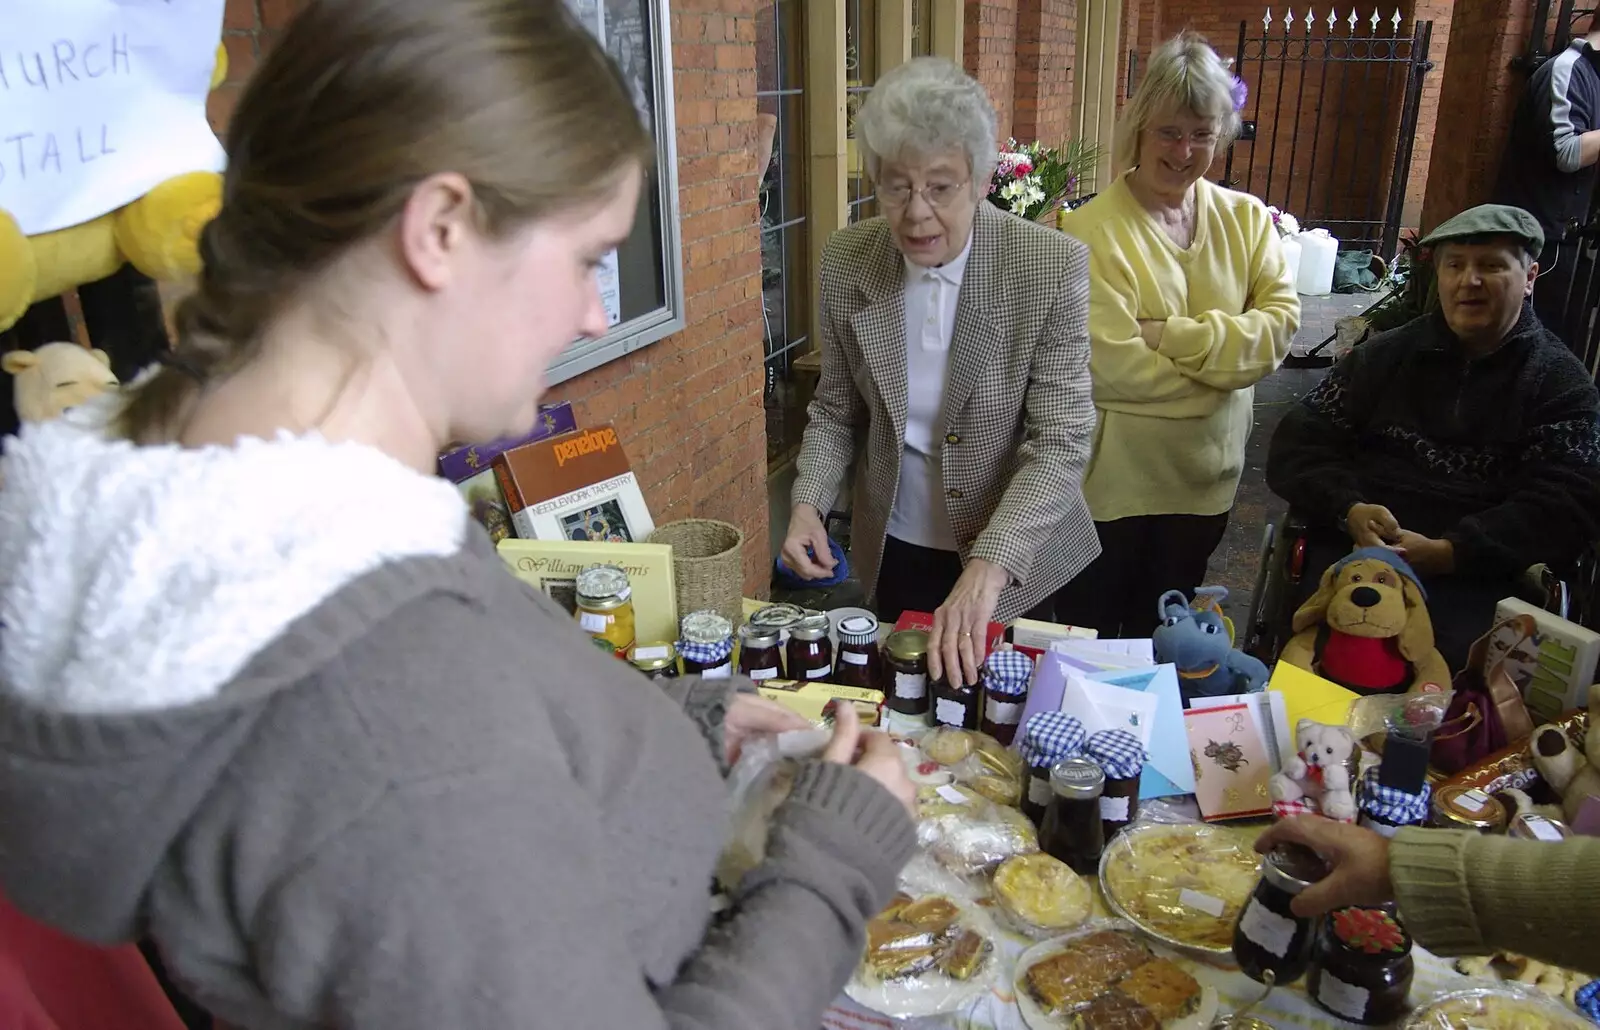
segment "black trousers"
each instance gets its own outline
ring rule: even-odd
[[[958,552],[921,547],[890,536],[885,539],[876,592],[876,612],[881,622],[893,625],[905,611],[917,611],[931,614],[944,602],[964,569]]]
[[[1230,516],[1226,512],[1218,515],[1161,515],[1137,516],[1096,524],[1103,552],[1099,557],[1055,595],[1055,622],[1096,629],[1102,638],[1146,638],[1160,620],[1157,603],[1167,590],[1183,590],[1188,597],[1204,582],[1210,557],[1222,539]]]
[[[1435,645],[1454,675],[1465,667],[1470,646],[1492,628],[1496,606],[1502,598],[1521,596],[1522,590],[1519,581],[1476,579],[1452,575],[1423,577],[1428,613],[1434,630]],[[1325,570],[1351,552],[1353,545],[1348,537],[1333,531],[1314,531],[1307,539],[1304,571],[1295,602],[1297,608],[1314,594]]]

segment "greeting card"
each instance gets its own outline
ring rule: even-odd
[[[1271,811],[1269,784],[1272,767],[1262,727],[1252,706],[1240,704],[1184,712],[1184,719],[1195,776],[1195,793],[1202,816],[1209,822],[1268,815]]]

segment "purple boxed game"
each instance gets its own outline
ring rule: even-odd
[[[507,506],[493,471],[494,461],[503,451],[576,430],[577,426],[570,403],[541,406],[538,426],[525,436],[503,438],[489,443],[464,446],[441,455],[438,460],[439,473],[457,485],[476,519],[487,529],[495,542],[514,535]]]

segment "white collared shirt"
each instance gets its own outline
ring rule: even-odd
[[[908,409],[899,487],[887,527],[888,534],[906,543],[955,552],[958,548],[946,507],[940,458],[944,443],[943,406],[949,366],[949,355],[960,293],[971,248],[971,238],[958,256],[938,268],[925,268],[906,261],[905,305]]]

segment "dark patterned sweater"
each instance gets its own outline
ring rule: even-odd
[[[1541,561],[1563,569],[1600,533],[1600,395],[1584,365],[1527,308],[1499,350],[1472,360],[1438,314],[1425,316],[1359,346],[1285,416],[1272,440],[1266,473],[1270,488],[1313,522],[1342,526],[1344,514],[1357,501],[1386,505],[1406,530],[1453,541],[1457,573],[1477,578],[1508,578]]]

